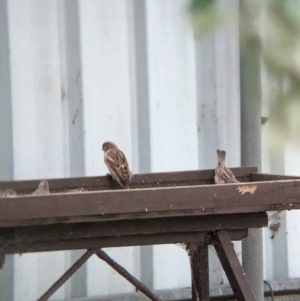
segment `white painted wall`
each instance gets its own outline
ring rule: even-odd
[[[280,223],[279,231],[275,233],[268,228],[264,228],[264,278],[268,280],[277,279],[275,280],[294,278],[299,277],[300,273],[300,268],[298,256],[300,250],[297,241],[298,234],[300,229],[299,224],[300,212],[296,210],[294,211],[284,211],[280,213],[274,218],[270,218],[270,223]],[[262,127],[262,171],[277,174],[300,175],[299,146],[299,141],[291,141],[286,145],[279,145],[274,149],[271,138],[269,122],[266,122]],[[282,81],[269,78],[266,70],[262,70],[262,89],[263,95],[262,112],[262,116],[270,118],[269,114],[268,101],[273,98],[275,94],[282,89],[283,85]]]
[[[107,172],[102,159],[101,145],[104,140],[113,140],[122,148],[135,172],[164,171],[214,168],[216,161],[215,148],[225,148],[228,152],[228,166],[240,166],[240,110],[238,29],[235,23],[220,29],[200,41],[195,40],[185,12],[187,0],[43,0],[0,0],[0,180],[102,175]],[[8,256],[5,266],[0,272],[0,300],[24,301],[37,299],[80,255],[83,251],[73,251]],[[161,289],[190,286],[190,274],[187,256],[181,248],[170,244],[151,247],[109,248],[107,253],[152,288]],[[265,279],[300,277],[299,264],[295,264],[300,250],[297,241],[299,212],[282,212],[280,229],[272,240],[270,230],[265,229]],[[50,300],[101,295],[134,291],[133,287],[95,257],[91,259]],[[267,124],[262,126],[263,136],[263,171],[300,174],[297,145],[287,145],[275,155],[268,150],[269,129]],[[215,255],[215,251],[210,249],[210,279],[212,284],[218,284],[227,280]],[[238,7],[238,0],[222,0],[221,5],[236,11]],[[276,84],[266,82],[264,92],[267,98]],[[268,108],[264,102],[262,111],[268,117]],[[240,254],[240,243],[236,243],[236,251]]]

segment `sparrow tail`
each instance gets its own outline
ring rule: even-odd
[[[220,163],[223,165],[225,165],[225,163],[226,151],[217,149],[218,161]]]

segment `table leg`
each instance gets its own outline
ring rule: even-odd
[[[211,240],[215,248],[220,261],[225,272],[227,276],[233,291],[235,295],[239,301],[255,301],[255,298],[244,271],[239,261],[228,233],[226,230],[216,231],[211,237]]]
[[[206,301],[210,301],[209,290],[209,277],[208,254],[208,245],[198,245],[195,250],[191,255],[192,275],[192,296],[193,300]]]

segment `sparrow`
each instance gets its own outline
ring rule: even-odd
[[[123,152],[112,142],[106,141],[108,142],[103,143],[102,148],[104,152],[104,161],[109,171],[111,176],[118,184],[124,188],[126,187],[128,188],[131,181],[132,175],[133,175],[129,168],[127,160]]]
[[[17,194],[14,190],[10,189],[3,189],[5,190],[0,189],[0,198],[4,198],[15,197]]]
[[[39,184],[38,188],[32,193],[32,195],[36,195],[49,194],[49,185],[47,180],[42,180]]]
[[[218,164],[216,167],[215,172],[215,176],[214,178],[215,184],[238,183],[240,182],[235,178],[235,177],[231,170],[225,166],[225,161],[226,151],[217,149],[218,160]]]

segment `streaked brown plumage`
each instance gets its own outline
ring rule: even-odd
[[[218,164],[216,167],[215,172],[215,176],[214,178],[215,184],[237,183],[239,183],[239,182],[229,168],[226,167],[225,164],[226,151],[217,149],[218,160]]]
[[[104,152],[104,161],[109,170],[110,173],[112,177],[120,186],[129,188],[128,187],[130,182],[131,182],[132,174],[129,168],[128,163],[126,157],[122,151],[112,142],[106,141],[108,142],[103,143],[102,148]]]
[[[32,193],[32,195],[36,195],[49,194],[49,185],[47,180],[42,180],[39,184],[38,188]]]

